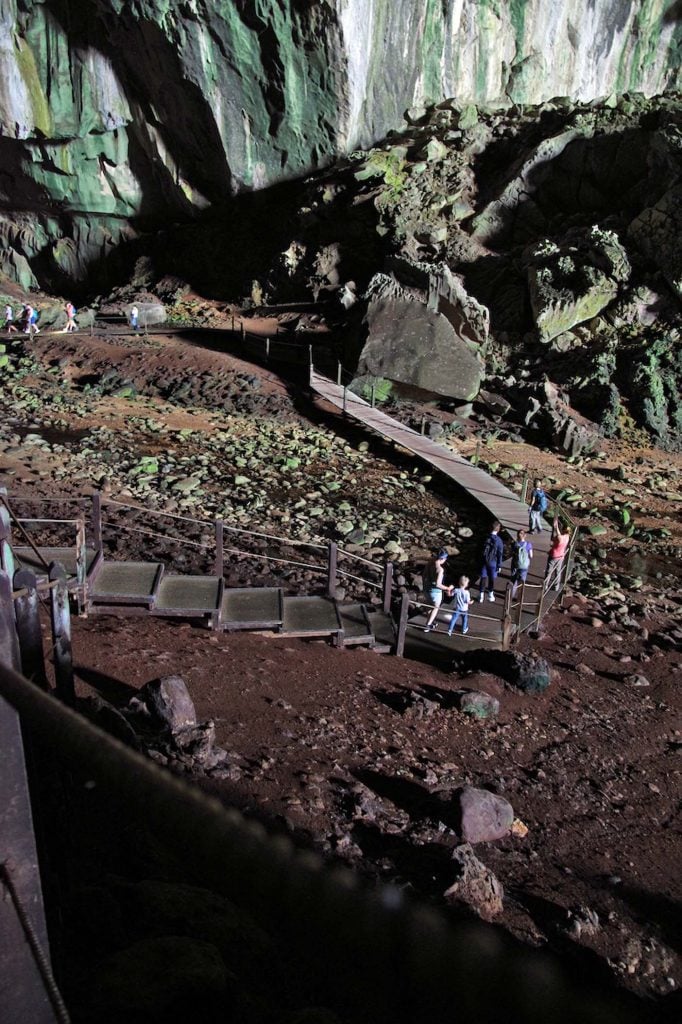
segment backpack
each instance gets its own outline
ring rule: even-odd
[[[490,535],[485,541],[483,549],[483,562],[486,564],[494,564],[497,560],[497,552],[496,535]]]
[[[549,502],[547,496],[543,490],[538,497],[538,501],[539,511],[542,513],[546,512],[549,506]]]
[[[530,555],[525,542],[521,543],[517,543],[515,546],[516,564],[518,569],[523,570],[527,570],[530,565]]]

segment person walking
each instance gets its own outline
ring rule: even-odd
[[[130,325],[136,333],[138,329],[139,311],[137,306],[133,305],[130,312]]]
[[[570,531],[568,526],[562,526],[560,520],[556,519],[552,528],[552,539],[544,579],[548,581],[548,588],[552,586],[556,591],[560,590],[561,582],[561,573],[564,559],[570,540]]]
[[[533,555],[533,548],[531,542],[526,539],[526,529],[519,529],[517,533],[517,537],[512,546],[512,554],[511,563],[512,599],[515,595],[519,584],[525,582]]]
[[[471,603],[472,603],[470,591],[468,589],[469,579],[466,575],[462,575],[458,581],[458,585],[454,590],[454,606],[455,610],[450,621],[448,629],[448,636],[452,636],[454,630],[459,620],[460,616],[462,617],[462,635],[468,634],[468,614]]]
[[[487,581],[488,601],[495,602],[494,587],[495,580],[501,569],[504,553],[504,546],[499,533],[501,526],[500,521],[493,521],[491,528],[491,532],[484,542],[481,559],[482,564],[480,572],[480,587],[479,602],[484,601],[486,587],[484,581]]]
[[[70,333],[77,330],[75,319],[76,310],[73,304],[70,301],[65,304],[65,311],[67,319],[66,325],[64,329],[64,333]]]
[[[530,498],[530,502],[528,510],[529,514],[529,531],[531,535],[535,532],[541,533],[543,529],[542,522],[542,516],[547,510],[549,503],[548,498],[542,486],[542,482],[539,478],[534,480],[534,486]]]
[[[5,309],[5,329],[8,334],[16,333],[17,329],[14,323],[14,318],[13,309],[10,304],[6,304]]]
[[[39,314],[38,310],[33,308],[29,303],[25,307],[25,318],[26,326],[25,333],[29,334],[30,337],[36,336],[41,332],[37,326]]]
[[[424,576],[424,590],[433,606],[423,632],[429,632],[433,629],[443,597],[444,593],[452,594],[453,587],[444,583],[444,569],[448,556],[447,550],[442,549],[433,551],[432,557],[427,564]]]

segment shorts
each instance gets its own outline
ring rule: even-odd
[[[443,597],[443,593],[442,589],[438,588],[431,588],[428,592],[430,603],[437,607],[441,605]]]

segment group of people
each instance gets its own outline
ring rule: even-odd
[[[424,590],[432,607],[423,631],[428,632],[433,630],[444,595],[452,598],[453,611],[448,627],[450,637],[461,619],[463,635],[468,632],[468,615],[472,600],[469,588],[469,576],[460,575],[457,586],[445,584],[445,567],[448,557],[447,549],[435,550],[425,570]],[[533,556],[533,544],[527,537],[543,530],[542,516],[547,510],[549,502],[539,479],[536,479],[532,490],[528,509],[529,529],[518,529],[511,551],[511,576],[512,598],[516,595],[519,585],[525,583]],[[495,581],[500,573],[504,559],[504,544],[500,535],[501,523],[495,520],[481,550],[479,602],[496,600],[494,591]],[[562,564],[568,548],[570,537],[569,529],[556,517],[552,527],[552,537],[544,578],[556,589],[560,589]]]
[[[40,314],[38,310],[28,303],[24,303],[18,318],[15,323],[14,311],[12,305],[8,303],[5,307],[5,322],[4,327],[7,334],[17,333],[17,330],[32,336],[37,335],[41,332],[37,325]],[[78,330],[75,318],[77,310],[70,300],[63,309],[66,315],[66,324],[63,329],[63,333],[70,333]]]
[[[38,310],[28,303],[24,303],[18,318],[15,323],[13,307],[7,303],[5,307],[5,329],[8,334],[17,333],[18,330],[30,335],[36,335],[41,332],[37,326],[39,315]]]

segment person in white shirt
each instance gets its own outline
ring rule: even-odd
[[[5,329],[8,334],[13,332],[16,333],[17,329],[14,323],[14,317],[12,305],[8,304],[5,307]]]

